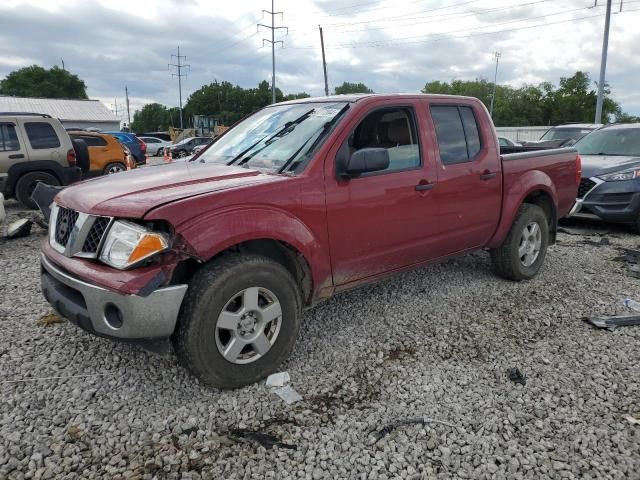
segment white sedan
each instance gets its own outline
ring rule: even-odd
[[[150,156],[162,156],[164,153],[164,148],[173,145],[173,142],[160,139],[161,138],[144,136],[145,137],[137,137],[141,140],[147,145],[147,154]]]

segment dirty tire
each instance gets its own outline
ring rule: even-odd
[[[15,195],[18,201],[30,209],[38,209],[37,204],[30,198],[38,182],[41,182],[47,185],[60,186],[59,180],[52,174],[45,172],[28,172],[18,179],[15,189]]]
[[[522,204],[519,209],[508,235],[501,246],[490,251],[492,266],[495,273],[503,278],[515,281],[527,280],[533,278],[539,271],[544,261],[549,240],[549,222],[543,209],[536,205],[528,204]],[[540,229],[541,237],[541,246],[536,260],[529,266],[524,265],[518,252],[524,228],[532,223],[537,223]]]
[[[113,162],[106,165],[103,171],[103,175],[108,175],[122,172],[127,170],[127,166],[120,162]]]
[[[172,338],[180,363],[206,384],[223,389],[236,388],[256,382],[276,370],[292,351],[299,329],[301,305],[300,291],[291,274],[281,265],[264,256],[234,254],[216,260],[202,267],[192,278],[180,312],[177,326]],[[216,322],[225,305],[239,292],[252,287],[266,288],[276,296],[281,308],[280,330],[272,346],[264,355],[250,363],[240,364],[229,362],[219,350],[216,341]]]

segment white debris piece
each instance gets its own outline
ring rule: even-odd
[[[290,376],[288,372],[279,372],[269,376],[266,381],[266,386],[270,388],[271,393],[278,396],[288,404],[292,404],[303,399],[292,387],[287,385],[290,381]]]
[[[288,372],[280,372],[278,373],[272,374],[267,378],[266,383],[266,387],[282,387],[289,383],[290,379]]]
[[[298,401],[302,400],[302,398],[292,387],[288,386],[283,386],[285,387],[275,388],[271,390],[274,394],[278,396],[288,404],[292,404]]]
[[[638,302],[632,299],[625,299],[623,302],[625,306],[629,307],[628,308],[637,312],[640,312],[640,302]]]

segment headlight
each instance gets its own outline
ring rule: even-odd
[[[114,222],[110,229],[101,251],[100,256],[100,260],[108,265],[120,269],[125,269],[139,263],[148,258],[167,249],[169,244],[167,239],[164,234],[152,232],[139,225],[127,221],[119,220]]]
[[[632,180],[636,178],[640,178],[640,168],[634,166],[634,168],[611,173],[603,175],[596,177],[605,181],[617,181]]]

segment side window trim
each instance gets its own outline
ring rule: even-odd
[[[350,180],[356,180],[360,178],[366,178],[374,176],[385,175],[416,170],[420,170],[424,168],[424,164],[422,152],[422,145],[420,140],[418,120],[414,104],[400,104],[396,105],[375,107],[368,111],[364,115],[346,137],[343,143],[348,141],[360,124],[370,115],[376,112],[387,110],[403,110],[410,114],[410,132],[411,138],[415,140],[418,147],[418,165],[399,169],[376,171],[362,174],[357,177],[354,177]]]

